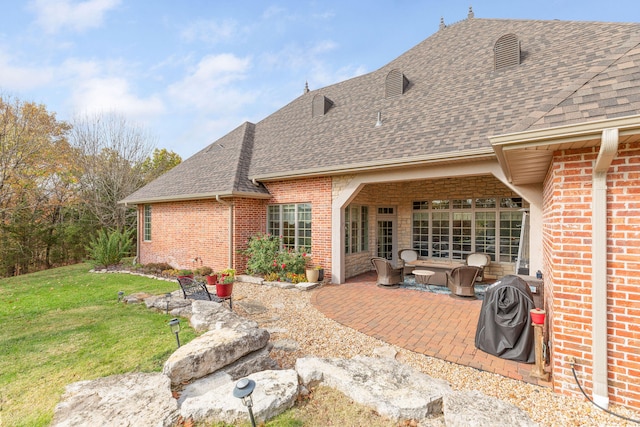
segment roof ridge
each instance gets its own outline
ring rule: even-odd
[[[250,167],[252,159],[255,130],[256,125],[251,122],[247,121],[243,124],[244,129],[241,146],[237,162],[236,163],[236,168],[233,181],[232,191],[237,191],[240,187],[240,181],[243,177],[243,171],[244,173],[244,178],[248,180],[248,176],[247,172]]]
[[[612,52],[609,56],[587,70],[578,78],[572,81],[538,109],[529,114],[527,117],[510,129],[505,133],[513,133],[526,131],[541,120],[548,114],[583,87],[622,58],[628,53],[640,44],[640,33],[627,41]]]

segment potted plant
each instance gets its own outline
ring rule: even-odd
[[[217,284],[218,278],[218,274],[216,273],[212,273],[206,276],[207,284],[209,285],[213,285]]]
[[[187,269],[183,269],[178,271],[178,278],[186,278],[184,277],[193,278],[194,276],[194,274],[192,270]]]
[[[226,269],[219,273],[220,283],[216,283],[216,293],[219,298],[226,298],[231,296],[233,288],[233,284],[235,279],[235,269]]]
[[[324,280],[324,269],[320,266],[315,266],[316,270],[318,270],[318,281],[321,282]]]
[[[319,281],[319,276],[320,270],[317,268],[307,268],[305,271],[307,279],[310,282],[314,282],[314,283]]]

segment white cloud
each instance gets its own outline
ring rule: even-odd
[[[50,67],[23,66],[14,64],[11,57],[0,50],[0,81],[3,89],[8,89],[14,91],[20,91],[33,89],[49,83],[53,80],[54,72]]]
[[[197,41],[202,41],[208,43],[215,44],[221,41],[231,40],[239,33],[238,24],[235,20],[228,19],[221,22],[217,22],[212,20],[200,20],[193,23],[182,31],[181,36],[184,39],[190,42]]]
[[[132,93],[129,82],[123,78],[115,77],[93,77],[77,82],[73,87],[71,97],[72,106],[75,111],[85,113],[117,112],[125,115],[134,117],[139,120],[144,120],[164,112],[164,105],[160,97],[156,95],[145,98],[139,98]]]
[[[70,0],[34,0],[29,5],[31,10],[35,12],[36,16],[36,22],[48,33],[54,33],[63,28],[81,32],[87,29],[92,28],[101,27],[106,13],[120,4],[121,0],[89,0],[81,2],[74,2]]]
[[[250,58],[240,58],[232,54],[219,54],[204,57],[190,74],[183,79],[169,86],[168,93],[174,100],[188,107],[204,111],[227,111],[239,108],[254,99],[253,95],[239,91],[233,87],[232,83],[244,79],[251,64]]]

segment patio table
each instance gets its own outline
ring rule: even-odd
[[[430,278],[436,273],[433,271],[421,269],[417,269],[413,271],[413,272],[416,282],[419,283],[428,285]]]

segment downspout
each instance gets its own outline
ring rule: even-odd
[[[216,201],[220,203],[229,207],[229,217],[228,221],[229,237],[228,235],[229,243],[228,264],[228,268],[231,269],[233,268],[233,204],[222,200],[219,195],[216,195]]]
[[[607,352],[608,348],[607,325],[607,182],[607,172],[618,150],[619,137],[617,128],[603,130],[600,148],[593,170],[592,187],[592,311],[593,391],[593,401],[603,408],[607,409],[609,404],[608,389],[608,369]]]

